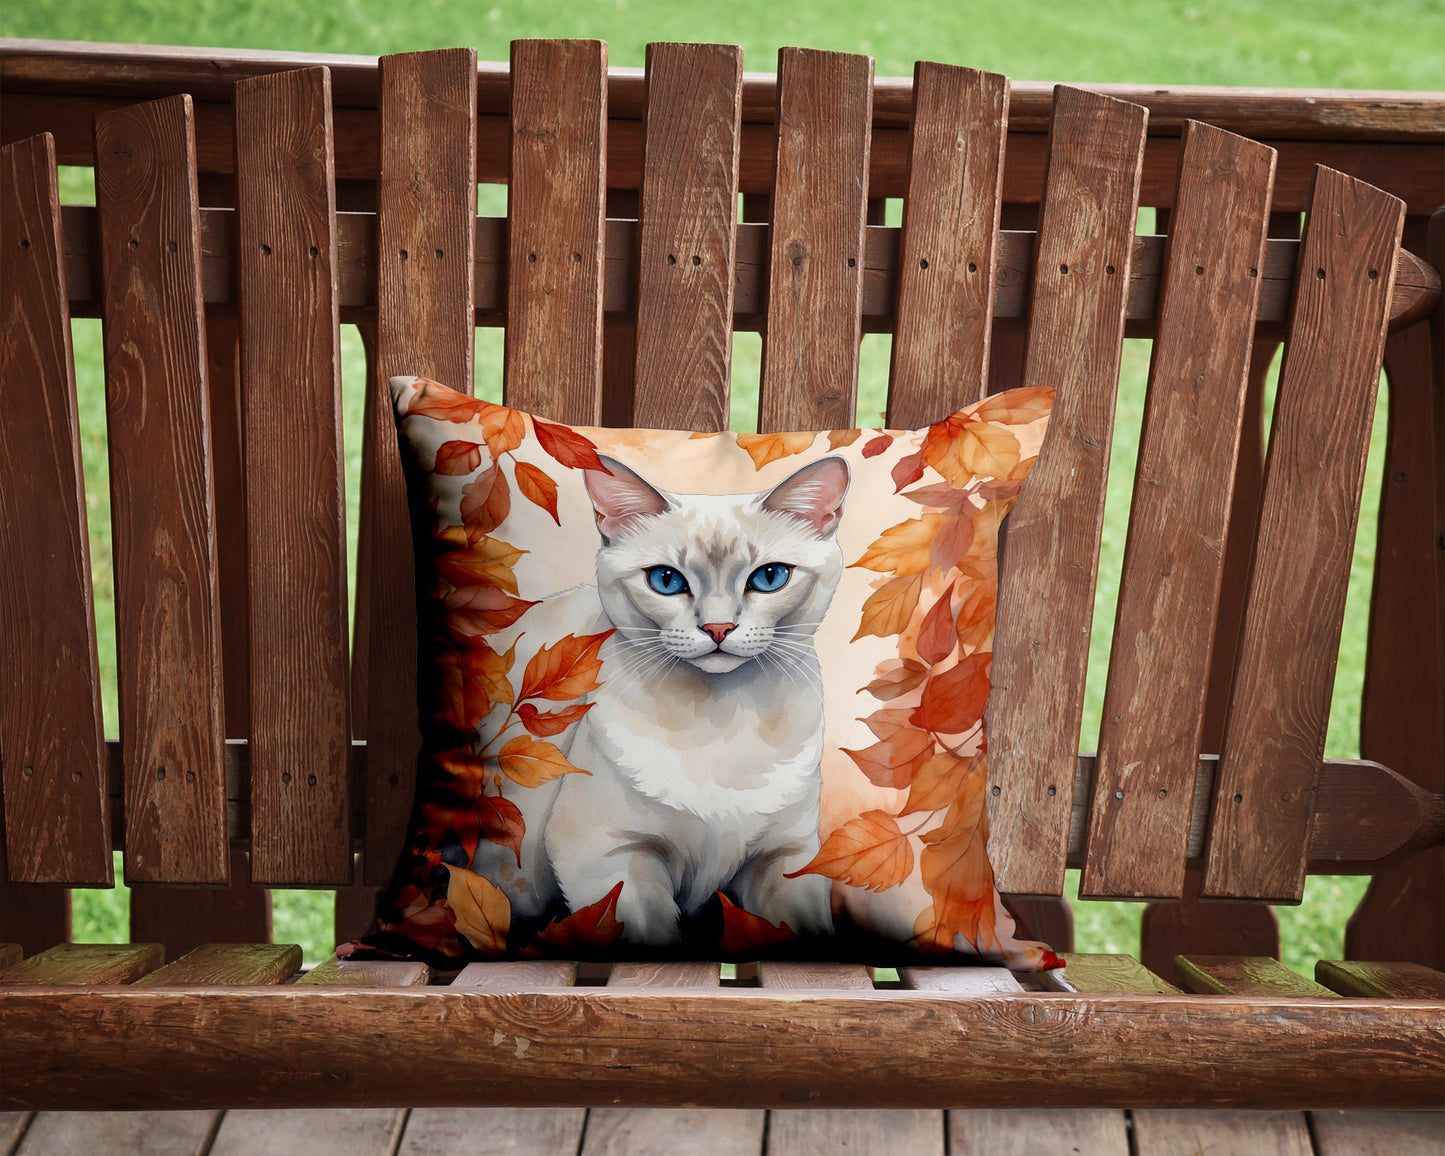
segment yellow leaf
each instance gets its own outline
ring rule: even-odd
[[[890,579],[867,599],[863,605],[860,626],[852,641],[871,635],[885,638],[900,634],[907,626],[919,600],[923,579],[921,572]]]
[[[477,950],[494,955],[504,952],[510,925],[510,904],[504,893],[487,879],[466,869],[445,864],[450,874],[446,903],[455,916],[456,928]]]
[[[737,434],[737,444],[749,454],[757,469],[782,458],[809,449],[816,437],[815,433],[785,432],[768,434]]]
[[[973,415],[977,420],[1007,425],[1026,425],[1049,415],[1053,404],[1055,390],[1051,387],[1020,387],[987,397],[972,408]]]
[[[964,411],[930,427],[922,448],[925,460],[955,486],[967,486],[980,477],[1007,477],[1019,461],[1020,456],[1018,439],[1009,429],[975,418]]]
[[[908,520],[885,531],[853,566],[866,568],[881,572],[892,572],[900,575],[917,573],[928,569],[931,563],[930,552],[934,537],[943,527],[951,522],[952,515],[940,513],[925,513],[920,518]]]
[[[502,772],[519,785],[526,787],[533,787],[569,773],[591,774],[571,764],[555,745],[525,736],[520,736],[513,739],[502,748],[498,760]]]
[[[519,593],[513,568],[518,560],[529,551],[518,549],[497,538],[487,536],[479,539],[464,550],[453,551],[436,558],[435,571],[455,588],[480,584],[498,587],[514,595]]]
[[[836,450],[852,444],[861,436],[862,431],[857,429],[837,430],[829,432],[829,450]]]
[[[876,892],[898,886],[913,870],[913,853],[907,837],[900,831],[894,818],[885,812],[875,810],[862,813],[830,834],[813,860],[799,871],[789,873],[789,877],[807,873],[819,874]]]

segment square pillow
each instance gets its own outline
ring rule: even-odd
[[[983,726],[994,632],[998,527],[1021,490],[1044,436],[1053,390],[1021,389],[990,397],[925,429],[746,434],[566,427],[456,392],[424,377],[390,380],[408,481],[417,563],[421,751],[408,842],[380,902],[378,932],[348,949],[427,958],[444,966],[495,958],[818,958],[872,963],[1001,961],[1024,971],[1062,965],[1044,945],[1018,940],[988,865]]]

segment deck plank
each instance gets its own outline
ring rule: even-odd
[[[948,1112],[950,1151],[954,1156],[1039,1156],[1046,1153],[1068,1153],[1072,1156],[1129,1156],[1130,1150],[1126,1118],[1123,1110],[1067,1109],[965,1109]]]
[[[514,1108],[423,1108],[410,1111],[396,1156],[433,1156],[438,1153],[470,1152],[487,1153],[506,1153],[510,1156],[572,1156],[579,1150],[586,1119],[586,1109]]]
[[[1181,1110],[1143,1110],[1132,1112],[1136,1156],[1175,1156],[1186,1153],[1228,1153],[1232,1156],[1313,1156],[1307,1125],[1303,1112],[1213,1111]]]
[[[130,1111],[80,1112],[37,1112],[16,1152],[16,1156],[74,1156],[79,1153],[113,1153],[117,1156],[205,1156],[221,1112],[215,1111]]]
[[[935,1110],[903,1109],[811,1109],[807,1110],[777,1110],[770,1113],[767,1146],[768,1156],[815,1156],[820,1153],[846,1153],[850,1156],[892,1156],[896,1153],[907,1153],[911,1156],[943,1156],[945,1149],[945,1113]]]
[[[406,1121],[406,1109],[367,1108],[363,1109],[242,1109],[226,1112],[207,1156],[292,1156],[303,1152],[307,1156],[392,1156]]]
[[[1423,1112],[1390,1112],[1336,1110],[1310,1112],[1317,1156],[1445,1156],[1445,1111]]]

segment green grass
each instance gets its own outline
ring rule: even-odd
[[[1445,73],[1445,1],[1173,0],[1020,0],[1008,5],[948,0],[911,0],[907,5],[869,0],[738,0],[726,5],[682,5],[660,0],[416,0],[338,0],[326,5],[298,5],[292,0],[32,0],[0,7],[0,35],[46,38],[372,54],[469,44],[485,59],[506,60],[510,39],[533,36],[597,37],[608,41],[611,64],[641,66],[648,40],[710,40],[742,44],[748,68],[772,71],[778,47],[792,44],[871,53],[879,75],[908,75],[919,56],[1001,71],[1019,80],[1419,89],[1438,88]],[[1081,744],[1092,748],[1097,730],[1148,360],[1147,342],[1126,342],[1110,480]],[[77,320],[73,329],[108,735],[117,733],[104,392],[99,321]],[[1383,401],[1377,415],[1326,751],[1345,758],[1358,753],[1358,716],[1384,427]],[[1308,972],[1314,959],[1341,953],[1344,922],[1364,889],[1364,879],[1314,878],[1300,907],[1280,910],[1284,961]],[[302,943],[309,961],[330,951],[330,892],[274,892],[276,939]],[[1079,950],[1137,952],[1140,906],[1085,902],[1075,905]],[[348,326],[342,339],[349,530],[354,548],[364,359],[356,332]],[[124,887],[75,892],[76,939],[113,942],[127,938],[128,899]],[[860,424],[875,424],[886,395],[889,338],[870,335],[862,346],[858,410]],[[733,427],[753,427],[761,345],[757,334],[738,334],[734,357]],[[500,398],[501,332],[483,329],[477,333],[477,392]],[[71,203],[93,200],[88,170],[62,172],[63,198]],[[482,212],[502,212],[500,189],[482,189]],[[1070,872],[1068,891],[1077,900],[1077,872]]]

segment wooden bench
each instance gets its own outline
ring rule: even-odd
[[[0,178],[0,644],[10,680],[0,713],[7,860],[0,995],[0,1105],[8,1109],[427,1105],[1069,1106],[1438,1107],[1445,1092],[1445,986],[1439,860],[1443,840],[1438,467],[1441,217],[1426,254],[1419,222],[1441,202],[1442,102],[1224,94],[1119,94],[1010,88],[1003,77],[921,64],[912,82],[875,81],[867,57],[785,49],[777,78],[744,78],[737,49],[654,45],[646,76],[609,72],[599,42],[518,42],[509,69],[460,50],[355,61],[6,42],[0,49],[4,150]],[[1065,945],[1064,869],[1081,866],[1086,895],[1149,899],[1144,959],[1071,955],[1066,976],[1029,980],[998,970],[798,966],[474,964],[444,984],[418,964],[326,964],[294,980],[298,953],[269,940],[267,886],[338,887],[338,937],[353,935],[398,846],[415,747],[409,546],[390,419],[377,384],[396,372],[471,382],[474,326],[505,327],[505,401],[558,420],[713,430],[728,423],[731,331],[764,332],[760,429],[852,426],[861,334],[893,334],[888,422],[907,428],[1014,381],[1059,388],[1051,439],[1010,526],[990,721],[991,851],[1000,887],[1037,932]],[[1079,756],[1077,741],[1121,349],[1125,335],[1152,337],[1154,355],[1098,754]],[[68,318],[105,319],[121,741],[104,741]],[[1381,356],[1391,369],[1391,423],[1361,761],[1320,758]],[[1281,967],[1270,902],[1298,902],[1307,872],[1376,876],[1342,962],[1321,962],[1313,981]],[[354,633],[349,645],[338,322],[358,323],[369,354]],[[68,945],[68,887],[111,883],[112,848],[124,848],[135,945]],[[96,208],[58,206],[55,163],[95,165]],[[1279,341],[1286,344],[1267,471],[1261,445],[1265,371]],[[1303,138],[1271,148],[1184,117],[1195,113],[1233,129],[1256,122]],[[476,180],[508,183],[509,217],[476,216]],[[1135,236],[1142,189],[1168,229]],[[1390,194],[1342,172],[1378,165]],[[904,200],[902,229],[882,224],[881,201]]]

